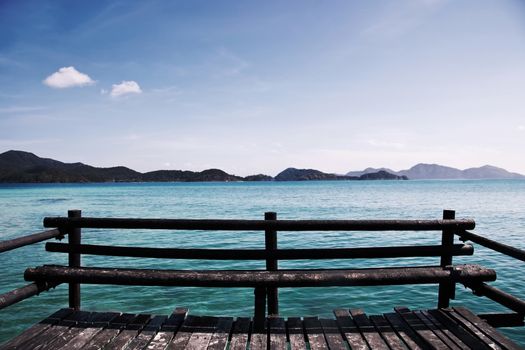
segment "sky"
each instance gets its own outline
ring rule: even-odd
[[[296,1],[176,1],[92,1],[0,0],[0,152],[15,149],[66,162],[80,162],[101,167],[123,165],[142,172],[161,169],[203,170],[216,167],[236,175],[264,174],[275,175],[286,167],[311,168],[339,174],[371,167],[386,167],[396,170],[406,169],[418,163],[436,163],[464,169],[489,164],[525,174],[525,2],[504,0]]]

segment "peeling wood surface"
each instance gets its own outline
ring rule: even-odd
[[[469,264],[446,267],[434,266],[395,267],[352,269],[288,270],[269,271],[249,270],[180,270],[136,269],[81,267],[72,267],[53,265],[47,265],[25,269],[24,278],[28,281],[46,281],[60,283],[105,284],[120,285],[166,286],[207,287],[301,287],[347,286],[401,285],[408,284],[433,284],[441,282],[478,283],[485,281],[494,281],[496,277],[496,271],[477,265]]]
[[[302,317],[285,318],[276,316],[267,317],[264,329],[254,329],[252,319],[245,317],[237,318],[187,315],[187,308],[176,308],[170,316],[126,313],[77,311],[63,308],[0,346],[0,350],[9,349],[63,349],[67,350],[76,349],[145,349],[230,350],[308,349],[335,350],[358,349],[504,349],[516,350],[521,348],[466,308],[458,307],[433,310],[413,310],[403,307],[396,307],[395,312],[369,316],[361,309],[338,308],[333,311],[335,318]]]

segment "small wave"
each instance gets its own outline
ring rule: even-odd
[[[41,203],[56,203],[61,202],[68,201],[71,199],[69,198],[44,198],[36,200]]]

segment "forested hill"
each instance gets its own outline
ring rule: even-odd
[[[99,182],[208,182],[215,181],[220,182],[243,181],[297,181],[320,180],[396,180],[407,179],[406,176],[395,175],[382,170],[374,173],[368,173],[358,176],[350,176],[325,173],[318,170],[289,168],[284,170],[274,178],[268,175],[260,174],[243,177],[229,174],[219,169],[209,169],[198,172],[186,170],[160,170],[142,173],[123,166],[104,168],[95,167],[81,163],[66,163],[51,159],[39,157],[32,153],[12,150],[0,154],[0,182],[5,183],[76,183]]]

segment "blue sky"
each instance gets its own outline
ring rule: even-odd
[[[438,163],[461,168],[491,164],[525,174],[525,5],[521,1],[489,0],[317,1],[0,1],[0,152],[16,148],[70,163],[78,161],[97,166],[123,165],[139,170],[220,168],[240,176],[263,172],[272,175],[289,166],[341,173],[371,166],[386,166],[399,171],[420,162]]]

